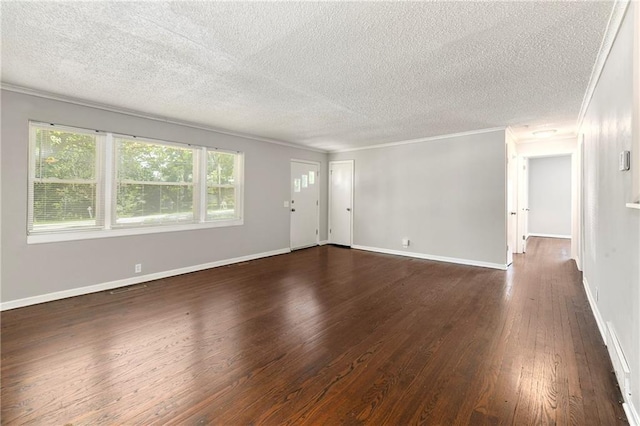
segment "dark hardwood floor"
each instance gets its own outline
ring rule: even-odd
[[[104,292],[2,312],[1,414],[3,424],[218,424],[222,425],[267,424],[477,425],[488,424],[540,425],[544,424],[613,425],[625,423],[614,376],[573,260],[569,260],[569,244],[567,240],[531,239],[528,254],[518,256],[508,272],[377,254],[328,246],[307,249],[289,254],[155,281],[142,288],[118,294]]]

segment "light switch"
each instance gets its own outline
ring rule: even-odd
[[[284,208],[288,208],[289,206],[289,201],[284,201],[283,206]]]

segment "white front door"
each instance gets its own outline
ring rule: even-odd
[[[297,161],[291,161],[291,177],[290,181],[291,187],[290,216],[290,245],[291,249],[297,249],[312,246],[318,244],[319,208],[319,181],[318,177],[319,165],[316,163]]]
[[[353,203],[354,164],[353,160],[330,162],[330,172],[329,189],[330,193],[329,210],[329,242],[333,244],[348,246],[352,245]]]

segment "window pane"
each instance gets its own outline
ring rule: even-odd
[[[35,180],[33,190],[33,230],[53,230],[96,226],[95,214],[96,210],[96,183],[90,184],[44,183]]]
[[[35,179],[50,178],[72,180],[82,179],[91,180],[95,179],[96,175],[95,167],[96,163],[96,136],[85,134],[36,128],[35,135]]]
[[[31,151],[33,169],[31,173],[30,198],[33,202],[29,210],[29,231],[51,231],[99,226],[97,215],[97,173],[96,169],[97,147],[97,135],[63,130],[58,127],[43,128],[31,123],[32,134]]]
[[[171,223],[192,222],[194,218],[193,213],[193,189],[192,185],[135,184],[119,183],[117,187],[117,215],[116,224],[123,225],[149,225]]]
[[[157,182],[193,182],[193,150],[189,148],[181,148],[172,146],[117,139],[118,155],[118,180]]]
[[[152,225],[194,222],[193,181],[193,149],[122,139],[116,139],[117,152],[116,225]]]
[[[212,151],[207,151],[207,184],[228,185],[233,185],[235,182],[235,175],[234,170],[236,154]]]
[[[236,205],[235,188],[213,187],[209,187],[207,190],[207,212],[206,219],[209,221],[215,220],[232,219],[236,219]]]

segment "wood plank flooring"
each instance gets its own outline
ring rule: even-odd
[[[569,257],[569,241],[538,238],[530,240],[528,254],[517,256],[509,272],[398,257],[326,246],[151,282],[145,288],[117,294],[104,292],[2,312],[1,424],[80,424],[279,425],[325,424],[424,425],[544,424],[609,425],[626,424],[607,354],[581,284],[581,275]]]

